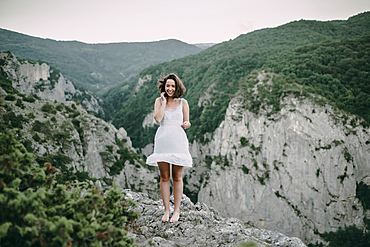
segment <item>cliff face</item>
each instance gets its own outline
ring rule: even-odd
[[[157,172],[148,170],[141,157],[137,155],[131,145],[130,139],[123,128],[117,129],[112,125],[86,112],[81,105],[76,105],[73,101],[68,101],[61,104],[57,103],[38,100],[32,103],[23,101],[21,107],[14,101],[4,100],[6,93],[1,89],[0,102],[0,114],[3,124],[10,130],[17,131],[17,138],[26,146],[28,150],[33,152],[37,163],[50,162],[59,169],[65,169],[83,172],[88,172],[90,177],[101,179],[103,184],[116,181],[124,188],[129,188],[133,190],[147,192],[152,198],[158,198]]]
[[[215,210],[202,203],[193,204],[184,194],[181,207],[181,218],[179,222],[171,225],[160,222],[163,211],[163,204],[159,201],[154,201],[148,197],[159,199],[158,176],[158,170],[148,168],[140,156],[136,153],[126,132],[123,128],[117,129],[112,125],[88,113],[81,105],[71,101],[65,101],[61,103],[56,100],[36,100],[21,93],[17,94],[8,94],[0,87],[0,131],[13,131],[17,139],[22,142],[26,149],[34,154],[35,161],[40,165],[49,162],[63,172],[72,171],[76,174],[86,172],[89,176],[100,180],[103,185],[117,181],[127,191],[127,196],[139,205],[135,210],[141,214],[140,219],[129,224],[131,235],[137,243],[147,246],[179,246],[179,240],[182,246],[234,246],[240,241],[252,241],[257,243],[261,246],[269,246],[304,247],[302,241],[297,238],[291,238],[276,232],[252,228],[236,218],[224,218]],[[49,76],[40,66],[27,67],[23,72],[19,71],[21,66],[13,68],[15,76],[8,79],[21,78],[24,83],[19,86],[23,93],[34,92],[31,86],[26,86],[27,82],[43,80]],[[21,76],[24,71],[31,72],[25,77]],[[141,191],[145,193],[136,193],[132,191]],[[8,72],[13,70],[8,68]]]
[[[52,100],[56,100],[60,103],[72,98],[67,96],[69,94],[75,94],[76,90],[71,81],[66,79],[57,71],[53,71],[47,63],[38,64],[40,63],[32,64],[27,61],[20,63],[13,55],[6,53],[2,53],[0,57],[6,61],[3,67],[4,72],[7,73],[8,77],[12,82],[13,87],[21,93],[28,95],[32,94],[36,95],[42,99]],[[53,79],[50,75],[54,75]]]
[[[345,117],[344,113],[333,110],[330,106],[320,106],[308,99],[299,100],[290,95],[282,101],[283,107],[280,112],[268,117],[264,114],[255,114],[245,109],[246,101],[239,95],[230,102],[225,119],[213,134],[210,142],[204,145],[194,142],[190,150],[198,166],[187,172],[184,178],[187,182],[190,191],[199,191],[198,200],[220,211],[221,215],[237,217],[258,227],[276,230],[290,236],[296,236],[307,242],[318,239],[314,232],[334,231],[340,226],[355,224],[360,227],[365,213],[356,195],[356,183],[367,180],[370,173],[370,131],[358,125],[354,116]],[[262,84],[266,74],[261,71],[258,78]]]
[[[87,172],[90,177],[100,179],[103,184],[109,184],[116,180],[123,188],[146,192],[153,198],[157,198],[159,194],[157,179],[157,170],[149,170],[142,159],[132,147],[130,139],[123,128],[117,129],[111,124],[90,114],[79,104],[67,100],[69,96],[81,93],[81,91],[76,90],[71,82],[67,80],[59,73],[58,81],[52,86],[53,82],[49,66],[43,62],[43,65],[26,63],[22,64],[13,56],[7,53],[2,53],[0,59],[4,59],[2,68],[15,88],[21,92],[16,95],[9,95],[0,88],[0,129],[7,131],[15,131],[18,140],[26,146],[27,150],[33,153],[38,164],[49,162],[59,169],[72,171]],[[43,99],[37,100],[24,95],[35,94]],[[44,90],[39,90],[43,84]]]
[[[103,112],[102,104],[102,100],[95,96],[90,92],[76,89],[72,82],[64,77],[59,70],[51,68],[48,64],[44,63],[32,62],[24,61],[20,62],[13,54],[5,53],[0,53],[0,59],[4,60],[2,67],[3,71],[7,74],[7,76],[12,82],[12,86],[21,93],[28,95],[32,94],[37,96],[42,99],[49,100],[55,100],[62,103],[75,98],[82,101],[86,110],[96,112]]]

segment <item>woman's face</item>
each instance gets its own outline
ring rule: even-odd
[[[165,91],[168,95],[169,97],[173,97],[174,94],[176,90],[176,85],[174,80],[172,79],[168,79],[166,82],[165,87]]]

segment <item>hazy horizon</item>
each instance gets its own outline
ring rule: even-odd
[[[350,17],[370,10],[370,1],[360,0],[349,1],[341,0],[304,0],[300,1],[286,0],[262,0],[258,2],[247,0],[214,1],[210,0],[179,0],[175,1],[167,0],[150,1],[146,0],[112,0],[104,2],[97,0],[67,0],[62,2],[41,0],[2,0],[0,4],[0,28],[36,37],[61,41],[75,41],[90,44],[133,42],[151,42],[174,39],[190,44],[219,43],[233,39],[240,35],[264,28],[276,27],[300,19],[324,21],[335,20],[345,20]]]

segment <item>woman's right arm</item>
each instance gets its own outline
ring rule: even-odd
[[[161,122],[163,118],[166,105],[166,100],[165,96],[163,101],[163,98],[161,103],[161,97],[160,97],[156,99],[155,104],[154,114],[154,118],[157,123]]]

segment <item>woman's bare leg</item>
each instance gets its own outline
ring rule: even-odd
[[[162,222],[168,222],[170,214],[170,209],[169,205],[170,197],[170,166],[168,163],[164,162],[158,162],[158,166],[160,171],[160,190],[165,210],[165,212],[162,218]]]
[[[173,223],[178,221],[179,220],[180,212],[180,207],[183,191],[183,185],[182,174],[183,166],[179,166],[173,165],[172,168],[172,175],[174,191],[174,212],[172,217],[171,218],[170,222]]]

